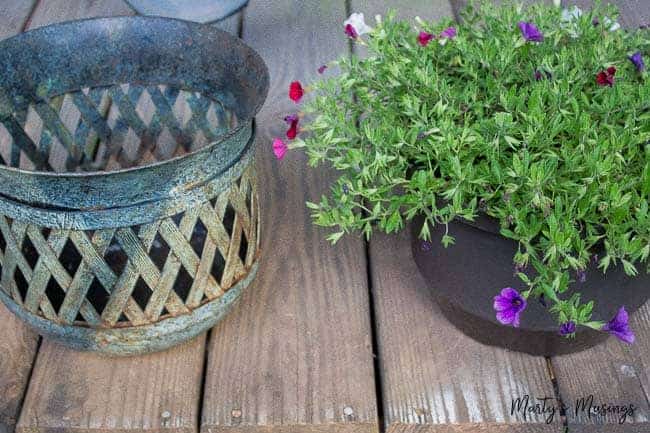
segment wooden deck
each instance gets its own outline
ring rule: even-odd
[[[351,51],[341,25],[351,10],[364,12],[368,18],[397,6],[402,16],[430,18],[454,15],[461,1],[433,0],[252,0],[246,11],[220,24],[258,50],[269,65],[272,86],[267,103],[258,118],[258,160],[264,221],[263,262],[255,284],[247,291],[235,311],[207,335],[167,352],[128,359],[107,359],[86,353],[77,353],[38,338],[0,305],[0,433],[127,431],[132,432],[258,432],[269,433],[314,432],[558,433],[566,431],[590,433],[650,432],[650,308],[647,304],[632,320],[638,342],[629,348],[613,340],[580,354],[544,359],[484,346],[460,334],[440,314],[410,258],[408,236],[376,236],[368,245],[360,238],[348,237],[332,248],[325,240],[325,232],[311,225],[304,202],[326,192],[331,176],[326,170],[308,170],[301,152],[293,152],[279,164],[269,150],[270,139],[283,133],[282,116],[293,108],[285,93],[290,80],[315,78],[317,66]],[[55,22],[88,17],[133,14],[121,0],[0,0],[0,38]],[[544,416],[511,413],[511,399],[523,396],[561,398],[570,410],[546,424]],[[634,415],[621,426],[616,415],[588,418],[571,410],[577,399],[591,395],[600,403],[635,406]],[[649,0],[618,0],[625,26],[650,24]]]

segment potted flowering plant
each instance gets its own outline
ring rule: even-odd
[[[498,7],[482,1],[465,9],[460,23],[403,22],[391,16],[377,18],[374,29],[364,23],[362,14],[353,14],[342,28],[347,37],[367,47],[367,57],[337,60],[340,72],[304,88],[298,81],[291,84],[290,97],[299,103],[307,90],[315,93],[299,113],[286,116],[288,140],[274,139],[273,150],[280,159],[289,148],[305,148],[313,166],[325,161],[339,171],[329,196],[310,204],[316,224],[337,229],[328,239],[336,242],[344,233],[358,229],[368,237],[375,229],[390,233],[404,228],[409,220],[414,234],[413,255],[447,317],[464,331],[483,342],[537,354],[565,353],[594,345],[611,333],[628,344],[635,340],[627,315],[648,300],[650,239],[650,90],[643,61],[650,50],[650,34],[644,29],[626,32],[618,25],[614,8],[597,5],[590,12],[539,5],[527,8],[514,4]],[[299,127],[303,112],[311,121]],[[318,72],[329,74],[324,65]]]

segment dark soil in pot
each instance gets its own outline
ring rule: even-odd
[[[432,231],[432,244],[424,244],[417,236],[424,220],[416,219],[412,224],[412,247],[414,259],[447,319],[464,333],[482,343],[536,355],[552,356],[580,351],[605,341],[609,334],[579,327],[575,339],[567,339],[558,335],[558,324],[538,299],[529,298],[527,308],[521,315],[521,326],[517,328],[501,325],[496,319],[493,307],[493,299],[503,287],[512,287],[519,290],[523,289],[523,284],[514,273],[513,258],[517,248],[517,243],[498,234],[498,222],[483,216],[472,223],[453,221],[449,226],[449,231],[455,238],[455,244],[445,249],[440,242],[445,228],[438,224]],[[563,297],[569,297],[573,290],[580,291],[584,303],[594,299],[593,319],[606,321],[612,318],[620,306],[624,305],[629,313],[633,313],[645,303],[650,292],[650,274],[641,273],[636,277],[627,277],[621,266],[610,268],[605,275],[593,263],[586,271],[587,278],[584,283],[574,282]]]

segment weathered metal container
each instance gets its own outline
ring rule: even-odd
[[[247,5],[248,0],[126,0],[127,3],[137,12],[143,15],[158,16],[183,19],[201,23],[211,23],[220,21],[238,12]]]
[[[85,20],[44,27],[0,42],[0,298],[8,308],[40,333],[77,349],[124,355],[161,350],[202,333],[219,321],[255,276],[259,251],[260,217],[253,161],[254,117],[266,97],[270,77],[261,57],[237,38],[210,26],[163,18],[123,17]]]

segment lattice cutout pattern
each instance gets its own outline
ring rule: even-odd
[[[135,326],[155,322],[165,317],[185,314],[205,303],[221,296],[247,274],[257,257],[259,245],[259,208],[253,167],[249,167],[230,188],[208,202],[190,210],[149,224],[113,229],[79,231],[73,230],[49,229],[0,216],[0,242],[1,288],[28,311],[59,323],[93,327]]]
[[[130,83],[116,86],[87,89],[54,97],[47,102],[32,104],[24,112],[15,112],[11,116],[0,121],[0,164],[30,170],[61,172],[79,172],[108,171],[143,165],[172,158],[197,149],[217,139],[237,124],[236,116],[219,102],[205,97],[197,92],[187,91],[164,85],[138,86]]]

